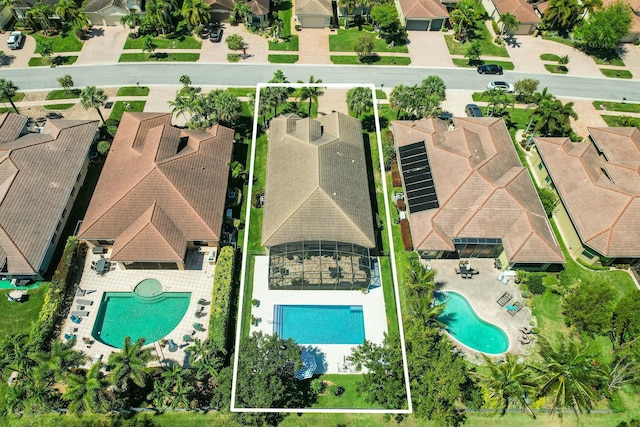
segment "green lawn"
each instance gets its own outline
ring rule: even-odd
[[[269,43],[269,50],[276,51],[298,51],[299,45],[299,40],[297,35],[291,35],[278,42],[273,41],[269,39],[268,45]]]
[[[232,93],[234,95],[238,97],[249,97],[255,95],[256,89],[255,87],[230,87],[226,89],[226,92]],[[254,113],[252,109],[251,114]]]
[[[369,64],[382,65],[410,65],[411,61],[410,57],[390,56],[375,56],[369,63],[361,62],[358,56],[342,56],[344,55],[337,56],[331,55],[330,59],[333,64],[352,65],[365,65]]]
[[[197,40],[192,36],[182,36],[172,39],[165,36],[160,36],[152,38],[158,49],[200,49],[202,45],[201,41]],[[128,38],[123,49],[137,49],[142,50],[144,43],[144,37],[140,37],[135,39]]]
[[[157,61],[166,62],[195,62],[199,59],[200,55],[199,53],[156,53],[152,54],[148,53],[125,53],[120,56],[119,62],[159,62]]]
[[[9,300],[3,296],[0,299],[0,339],[6,335],[14,333],[21,333],[28,334],[37,319],[43,303],[45,293],[49,286],[49,283],[44,283],[37,288],[28,290],[29,297],[27,301],[23,303],[17,303]]]
[[[621,66],[625,66],[624,62],[619,56],[611,58],[606,59],[602,59],[597,57],[592,56],[592,58],[598,66],[599,65],[606,65]]]
[[[640,118],[627,116],[602,115],[600,116],[604,119],[608,126],[613,127],[623,126],[621,127],[629,126],[637,126],[640,130]]]
[[[311,407],[318,408],[353,408],[382,409],[382,406],[369,403],[363,398],[363,394],[357,392],[357,387],[356,383],[361,379],[361,375],[353,374],[328,374],[324,375],[320,375],[319,379],[329,383],[344,387],[345,391],[342,395],[337,397],[330,394],[328,390],[318,397],[317,402]]]
[[[562,37],[555,35],[543,35],[543,39],[552,41],[563,44],[567,46],[574,47],[574,42],[570,39]]]
[[[640,104],[636,103],[622,103],[618,102],[598,101],[593,101],[593,106],[598,110],[603,110],[623,112],[627,112],[640,113]]]
[[[78,56],[57,56],[49,58],[37,57],[33,57],[29,59],[28,66],[50,66],[54,64],[57,66],[67,65],[71,65],[77,61]]]
[[[230,62],[239,62],[241,58],[241,55],[237,53],[228,53],[227,56],[227,60]]]
[[[125,111],[134,112],[142,112],[147,101],[118,101],[113,105],[109,119],[121,120],[122,116]],[[129,108],[126,108],[128,104]]]
[[[47,110],[66,110],[72,108],[72,107],[77,104],[71,103],[65,103],[61,104],[55,104],[43,105],[43,107]]]
[[[149,93],[149,87],[143,86],[125,86],[127,87],[122,87],[117,90],[116,96],[147,96]]]
[[[298,55],[287,55],[269,54],[268,57],[268,61],[271,63],[290,63],[290,64],[294,63],[298,61],[299,57]]]
[[[55,100],[70,99],[79,98],[81,91],[80,89],[71,89],[66,92],[63,90],[54,90],[49,92],[46,96],[45,100]]]
[[[23,92],[16,92],[14,96],[10,99],[14,102],[20,102],[24,99],[25,95],[25,93]],[[8,102],[8,99],[6,98],[0,97],[0,102]]]
[[[458,67],[469,68],[475,68],[480,65],[488,62],[484,60],[476,61],[470,64],[467,59],[459,58],[452,58],[453,63]],[[488,63],[499,65],[505,70],[514,70],[514,63],[507,61],[496,61],[490,60]]]
[[[385,99],[387,99],[386,91],[385,93],[384,90],[380,89],[376,89],[376,96],[378,100]]]
[[[339,28],[337,34],[329,36],[329,41],[330,51],[335,52],[354,52],[354,45],[357,38],[363,34],[369,34],[373,37],[374,43],[374,52],[389,52],[408,53],[408,49],[406,45],[389,47],[385,41],[377,38],[375,33],[363,30],[358,30],[358,27],[346,30]]]
[[[78,40],[70,26],[65,26],[65,29],[59,34],[55,36],[44,36],[41,32],[37,32],[29,34],[38,42],[38,40],[48,40],[52,42],[52,48],[54,53],[63,52],[77,52],[81,51],[83,44],[80,40]]]
[[[474,92],[473,91],[472,96],[473,101],[478,102],[487,102],[490,100],[489,99],[485,94],[484,92]],[[515,101],[515,96],[513,95],[509,95],[512,96],[514,103]]]
[[[276,10],[278,14],[279,19],[283,21],[283,28],[282,35],[285,36],[291,35],[291,29],[292,11],[293,5],[291,0],[281,1],[276,7]]]
[[[630,79],[633,77],[632,73],[627,70],[607,69],[605,69],[601,68],[600,70],[602,74],[609,78],[615,78]]]
[[[541,55],[540,54],[540,59],[546,61],[551,61],[558,62],[561,58],[560,56],[555,54],[549,53],[545,53]]]
[[[550,72],[552,73],[559,74],[565,74],[569,71],[567,67],[563,65],[549,64],[544,64],[545,69]]]
[[[471,42],[475,40],[479,40],[481,44],[481,56],[486,56],[509,57],[507,49],[503,46],[499,46],[494,43],[490,33],[484,22],[480,20],[475,23],[475,37],[468,40],[464,43],[460,43],[455,40],[453,35],[445,35],[445,41],[449,50],[452,55],[464,55]]]

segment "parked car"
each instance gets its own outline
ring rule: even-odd
[[[13,31],[15,32],[11,32],[7,40],[7,47],[12,50],[18,49],[22,46],[21,45],[23,38],[23,34],[19,31]]]
[[[467,104],[465,108],[465,111],[468,117],[483,117],[483,115],[478,105],[474,104]]]
[[[480,74],[494,74],[501,75],[503,74],[503,70],[502,66],[494,64],[485,64],[483,65],[479,65],[477,68],[477,72]]]
[[[209,37],[210,41],[216,43],[221,41],[222,37],[223,30],[222,29],[219,25],[214,25],[211,30]]]
[[[514,93],[514,87],[512,84],[502,81],[492,81],[487,86],[489,90],[494,89],[499,89],[507,92],[508,93]]]

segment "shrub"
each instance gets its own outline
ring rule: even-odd
[[[334,384],[329,387],[329,391],[332,395],[338,397],[345,393],[345,388],[339,385]]]
[[[100,154],[104,154],[103,155],[108,153],[110,149],[110,144],[108,141],[104,140],[100,141],[99,141],[97,145],[97,150]]]
[[[232,246],[225,246],[220,251],[216,265],[213,283],[211,310],[211,314],[209,326],[210,332],[210,338],[215,348],[222,350],[227,348],[230,341],[230,336],[232,309],[232,302],[233,286],[235,274],[235,261],[236,255]]]
[[[607,266],[603,266],[593,265],[586,262],[580,258],[576,258],[576,262],[584,267],[585,267],[592,270],[601,271],[607,271],[611,268]]]
[[[316,395],[322,394],[325,390],[326,386],[325,382],[319,379],[315,379],[311,381],[310,386],[311,391]]]

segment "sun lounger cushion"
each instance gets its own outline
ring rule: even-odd
[[[84,306],[89,306],[93,305],[93,301],[84,299],[77,299],[76,302],[77,304],[86,305]]]
[[[75,311],[71,312],[72,317],[73,316],[80,317],[86,317],[89,315],[89,311]]]

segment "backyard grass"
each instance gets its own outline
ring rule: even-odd
[[[567,67],[563,65],[551,64],[544,64],[545,69],[550,72],[552,73],[559,74],[565,74],[569,71]]]
[[[18,333],[28,334],[37,319],[44,300],[44,296],[49,286],[49,283],[44,283],[37,288],[28,290],[29,297],[27,301],[23,303],[17,303],[9,300],[3,296],[0,300],[0,339],[9,334]]]
[[[268,44],[269,46],[269,50],[278,51],[298,51],[299,45],[299,39],[297,35],[290,35],[277,42],[269,40]]]
[[[597,100],[592,102],[593,106],[598,110],[604,110],[621,112],[625,112],[640,113],[640,103],[623,103],[617,102],[599,101]]]
[[[10,99],[14,102],[20,102],[24,99],[25,95],[25,93],[23,92],[16,92],[14,96]],[[8,102],[8,99],[4,97],[0,97],[0,102]]]
[[[149,87],[143,86],[126,86],[118,89],[116,96],[147,96],[149,93]]]
[[[380,405],[372,404],[366,401],[363,394],[357,392],[357,382],[362,379],[360,374],[326,374],[318,376],[320,380],[333,384],[344,387],[345,391],[341,396],[334,396],[329,392],[328,387],[322,395],[318,396],[317,402],[311,407],[324,408],[360,408],[373,409],[382,408]]]
[[[147,101],[116,101],[112,108],[111,113],[109,117],[110,119],[121,120],[122,116],[125,111],[134,112],[142,112]]]
[[[467,59],[459,58],[452,58],[453,63],[458,67],[469,68],[475,68],[479,65],[486,63],[486,61],[482,60],[478,61],[474,61],[470,64]],[[514,70],[514,63],[507,61],[495,61],[491,60],[489,63],[499,65],[505,70]]]
[[[226,89],[226,91],[238,97],[249,97],[255,95],[256,91],[256,87],[230,87]],[[251,110],[251,115],[253,115],[253,110]],[[247,167],[248,169],[248,164]]]
[[[540,54],[540,59],[546,61],[551,61],[558,62],[561,58],[560,56],[555,54],[549,53],[545,53],[541,55]]]
[[[378,100],[387,99],[386,91],[385,93],[384,90],[380,89],[376,89],[376,96]]]
[[[608,126],[613,127],[617,127],[621,126],[623,127],[630,126],[634,126],[640,128],[640,118],[636,117],[607,115],[600,115],[604,119]]]
[[[404,45],[389,47],[384,40],[376,38],[376,33],[363,30],[358,30],[358,27],[346,30],[342,29],[338,29],[337,34],[329,36],[329,43],[330,51],[335,52],[354,52],[354,45],[358,37],[363,34],[369,34],[373,37],[374,45],[373,52],[389,52],[408,53],[408,49],[406,45]]]
[[[80,89],[71,89],[66,92],[63,90],[55,90],[51,91],[46,95],[45,100],[55,100],[70,99],[79,98],[81,91]]]
[[[483,20],[475,22],[475,31],[476,37],[471,38],[464,43],[460,43],[454,39],[454,35],[445,35],[445,41],[449,50],[452,55],[459,55],[463,56],[471,42],[475,40],[479,40],[481,44],[481,55],[486,56],[509,57],[507,49],[503,46],[499,46],[494,43],[490,33]]]
[[[369,64],[382,65],[411,65],[411,58],[403,56],[374,56],[370,61],[366,62],[361,62],[358,56],[342,56],[344,55],[337,56],[331,55],[330,59],[333,64],[350,65],[365,65]]]
[[[607,77],[610,78],[615,78],[630,79],[633,77],[632,73],[627,70],[608,69],[600,68],[601,73]]]
[[[180,36],[180,37],[171,39],[163,36],[153,37],[153,40],[157,47],[157,49],[200,49],[202,45],[201,41],[197,40],[192,36]],[[144,37],[140,37],[135,39],[128,38],[123,49],[137,49],[142,50],[144,43]]]
[[[120,55],[119,62],[195,62],[199,59],[200,55],[199,53],[127,53]]]
[[[73,31],[69,25],[65,25],[62,32],[55,36],[45,36],[40,32],[36,32],[29,34],[36,40],[36,44],[40,40],[48,40],[52,42],[52,49],[54,53],[63,52],[77,52],[81,51],[83,44],[75,35]]]
[[[287,63],[291,64],[297,62],[300,56],[296,55],[287,55],[269,54],[268,57],[268,61],[271,63]]]
[[[72,108],[72,107],[77,104],[71,103],[64,103],[60,104],[53,104],[43,105],[43,108],[47,110],[66,110]]]
[[[37,57],[33,57],[29,59],[28,66],[51,66],[52,64],[56,66],[71,65],[77,61],[78,56],[57,56],[49,58]]]

